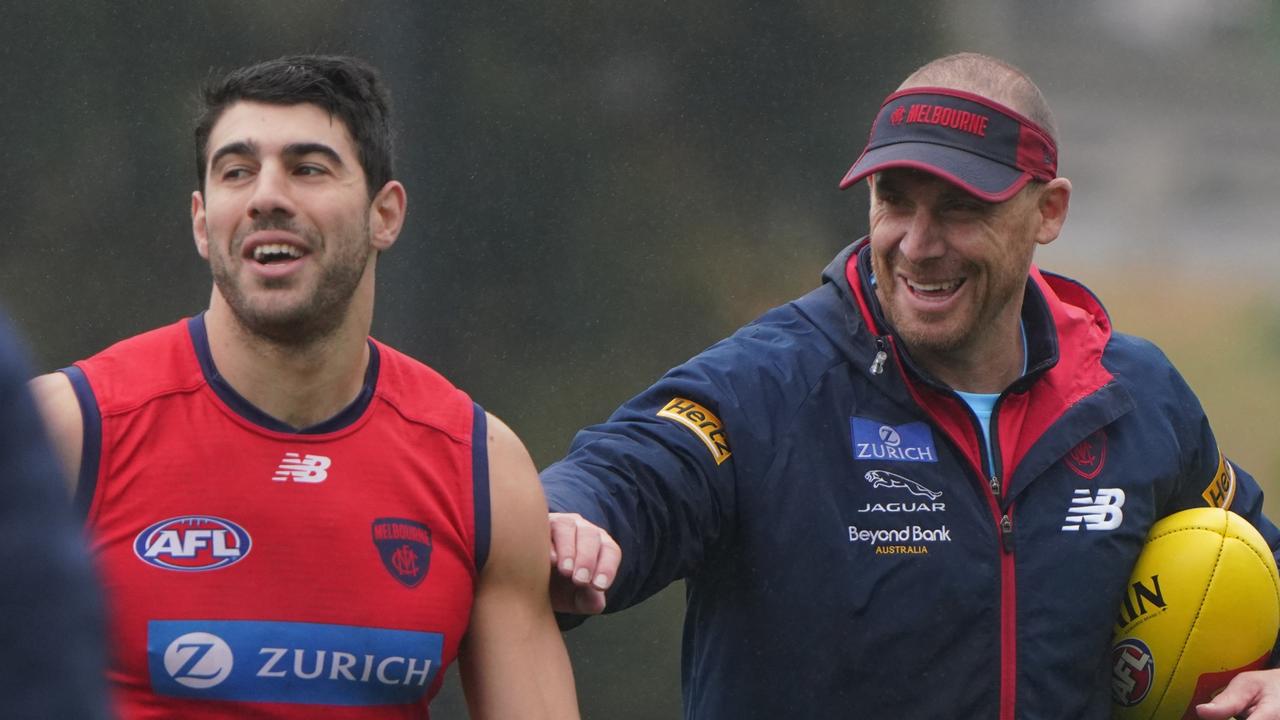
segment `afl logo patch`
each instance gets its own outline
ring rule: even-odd
[[[248,531],[231,521],[211,516],[191,515],[162,520],[144,529],[135,539],[134,548],[137,557],[148,564],[168,570],[192,572],[220,569],[238,562],[248,555],[252,543]]]
[[[428,571],[432,547],[431,529],[423,523],[399,518],[378,518],[372,524],[372,538],[384,565],[392,577],[407,587],[415,587],[422,582]]]
[[[1155,681],[1155,670],[1153,657],[1145,644],[1134,638],[1129,638],[1115,645],[1112,652],[1112,699],[1115,704],[1125,707],[1131,707],[1138,704],[1145,698]]]

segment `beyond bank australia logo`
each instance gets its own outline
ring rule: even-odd
[[[937,453],[930,428],[925,422],[914,422],[896,426],[870,419],[855,416],[850,418],[853,454],[855,460],[864,460],[937,463]]]

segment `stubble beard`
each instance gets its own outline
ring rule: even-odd
[[[971,323],[961,322],[954,315],[931,322],[919,320],[897,312],[897,304],[903,294],[910,293],[908,289],[900,287],[894,269],[873,254],[872,267],[877,279],[876,291],[883,315],[891,326],[894,333],[902,342],[910,354],[946,354],[956,351],[965,345],[972,330]]]
[[[897,318],[891,303],[884,306],[886,316],[896,333],[910,352],[917,354],[946,355],[957,351],[968,342],[973,328],[964,323],[958,323],[953,316],[935,323],[918,322],[914,319]]]
[[[240,326],[249,334],[277,346],[300,347],[313,345],[334,333],[345,318],[372,252],[368,237],[353,238],[347,237],[330,244],[335,252],[321,268],[310,296],[287,305],[252,298],[236,277],[230,260],[212,253],[210,265],[214,283]],[[319,250],[328,245],[317,240],[314,233],[303,232],[296,228],[273,225],[274,229],[285,229],[306,237],[312,250]],[[267,291],[287,289],[296,279],[267,279],[261,286]],[[242,238],[232,243],[232,253],[238,253]],[[349,234],[360,234],[352,229]]]
[[[1000,313],[1006,305],[1006,300],[992,306],[993,298],[1008,298],[1007,303],[1013,303],[1020,313],[1026,281],[1025,275],[996,279],[997,287],[984,287],[980,301],[976,298],[956,312],[932,322],[913,317],[899,317],[892,300],[887,302],[884,295],[879,296],[883,313],[910,354],[920,358],[943,359],[977,352],[990,342],[1000,342],[1000,338],[991,336],[987,331],[998,323]],[[977,282],[981,279],[991,280],[984,276],[969,274],[969,282]],[[904,289],[895,288],[898,293],[910,292]],[[978,288],[970,288],[968,292],[977,293]]]

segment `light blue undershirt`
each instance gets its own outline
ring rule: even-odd
[[[990,426],[990,418],[1000,393],[972,393],[956,390],[957,394],[970,408],[979,419],[984,435],[986,455],[988,466],[994,470],[995,466],[993,461]],[[1025,325],[1020,325],[1023,356],[1023,362],[1020,376],[1025,375],[1027,368],[1027,357]]]

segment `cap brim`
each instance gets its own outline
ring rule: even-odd
[[[1031,178],[1030,174],[961,149],[931,143],[899,142],[866,151],[849,170],[840,183],[840,189],[844,189],[870,175],[889,168],[911,168],[932,174],[960,187],[976,197],[993,202],[1003,202],[1021,190]]]

